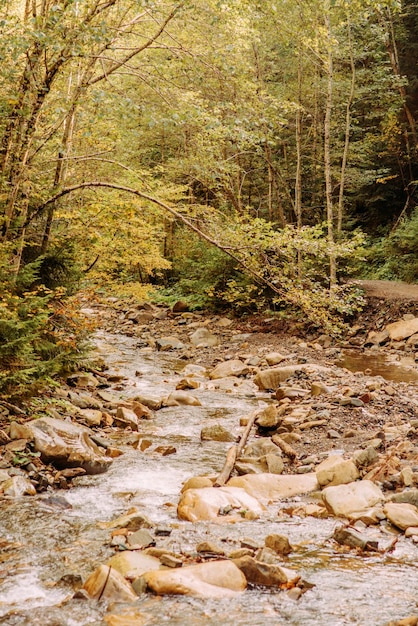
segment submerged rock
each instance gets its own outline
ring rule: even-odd
[[[246,587],[246,578],[237,566],[231,561],[214,561],[176,569],[155,571],[144,574],[144,578],[149,588],[154,592],[161,595],[168,594],[176,594],[203,597],[228,597],[244,591]]]

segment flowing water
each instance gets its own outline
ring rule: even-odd
[[[125,454],[115,460],[106,474],[79,478],[74,489],[18,499],[2,499],[0,513],[0,623],[12,626],[54,626],[105,625],[104,617],[109,607],[102,603],[73,598],[74,579],[85,577],[114,553],[109,546],[110,532],[97,526],[134,506],[155,522],[173,527],[169,538],[158,538],[157,545],[178,552],[192,553],[201,540],[213,540],[225,546],[226,553],[238,547],[240,538],[251,537],[263,545],[265,536],[272,532],[287,535],[294,548],[285,564],[298,570],[303,578],[315,586],[295,602],[283,591],[252,588],[235,598],[212,600],[175,596],[159,598],[148,594],[139,597],[136,609],[139,613],[129,624],[212,626],[265,626],[283,624],[314,626],[383,626],[392,619],[404,617],[417,611],[418,587],[418,548],[411,541],[400,538],[393,553],[359,556],[352,551],[338,550],[331,537],[338,520],[279,516],[280,505],[271,506],[259,520],[224,525],[206,522],[194,524],[177,520],[176,508],[182,483],[192,475],[219,473],[229,444],[199,441],[202,425],[218,423],[239,434],[239,419],[264,403],[266,397],[247,385],[229,392],[201,389],[192,392],[203,402],[201,407],[170,407],[158,411],[153,420],[141,422],[141,434],[155,443],[173,444],[178,452],[165,457],[149,451],[141,452],[128,445],[122,445]],[[124,397],[140,394],[163,396],[174,390],[184,363],[175,360],[171,353],[147,353],[138,349],[133,339],[103,333],[97,337],[98,352],[105,357],[112,371],[127,377],[122,393]],[[393,534],[383,526],[367,531],[390,543]],[[134,609],[117,605],[110,608],[114,614]],[[119,394],[115,385],[112,392]]]

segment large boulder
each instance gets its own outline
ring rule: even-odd
[[[60,469],[72,467],[81,467],[89,474],[96,474],[105,472],[112,462],[110,458],[105,456],[91,438],[94,434],[90,429],[70,422],[50,417],[42,417],[25,424],[34,443],[35,451],[40,452],[43,461],[52,464]]]
[[[152,571],[144,574],[144,578],[149,588],[159,595],[170,594],[175,594],[205,597],[224,597],[233,596],[244,591],[246,587],[246,577],[232,561],[214,561],[171,570]]]
[[[400,341],[408,338],[418,332],[418,317],[414,318],[406,321],[402,320],[392,323],[386,326],[386,331],[388,332],[390,339],[396,341]]]
[[[177,513],[179,518],[193,522],[204,520],[220,520],[227,519],[219,514],[230,510],[251,512],[257,515],[263,512],[263,507],[258,500],[251,496],[242,489],[231,487],[209,488],[189,489],[183,492],[178,505]]]
[[[368,514],[372,508],[384,501],[384,496],[380,488],[371,481],[364,480],[343,485],[325,487],[322,493],[323,500],[327,508],[332,514],[350,519],[357,519],[364,515]]]
[[[250,474],[229,479],[228,486],[241,488],[251,496],[262,502],[277,501],[294,496],[312,492],[319,488],[315,473],[311,473],[296,475],[278,475],[266,473],[264,474]]]

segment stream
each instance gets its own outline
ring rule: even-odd
[[[227,553],[239,547],[241,538],[250,537],[263,545],[265,536],[272,533],[287,535],[294,549],[286,559],[285,566],[296,569],[313,586],[296,602],[282,590],[251,587],[237,597],[212,600],[180,596],[156,596],[144,594],[138,598],[137,609],[142,616],[131,624],[214,626],[265,626],[281,624],[312,626],[385,626],[391,619],[399,619],[417,612],[418,586],[418,547],[401,534],[393,552],[357,554],[354,550],[338,549],[331,536],[342,520],[291,517],[279,512],[285,504],[272,504],[258,520],[226,524],[203,522],[194,524],[177,519],[176,508],[182,484],[189,477],[220,472],[229,444],[200,440],[201,426],[219,423],[236,434],[240,434],[239,420],[265,404],[267,395],[244,384],[231,393],[219,390],[198,389],[192,391],[203,405],[167,407],[156,412],[154,419],[141,421],[141,435],[152,441],[152,447],[143,452],[132,447],[114,430],[114,443],[124,451],[105,474],[79,477],[74,488],[15,499],[1,498],[0,518],[0,624],[11,626],[54,626],[105,625],[104,617],[109,608],[104,603],[74,598],[74,581],[87,576],[115,552],[110,546],[110,531],[100,528],[97,523],[108,521],[135,507],[155,523],[173,528],[170,537],[157,537],[157,547],[168,548],[174,552],[193,553],[197,544],[202,540],[214,541],[224,546]],[[173,352],[151,352],[139,349],[135,339],[103,332],[97,335],[97,353],[106,360],[111,372],[126,377],[119,392],[117,382],[109,391],[127,398],[141,394],[159,397],[174,391],[186,362],[177,360]],[[396,532],[384,525],[366,531],[387,538],[388,545]],[[165,456],[151,451],[157,444],[174,445],[177,453]],[[115,613],[124,611],[122,606],[111,607]]]

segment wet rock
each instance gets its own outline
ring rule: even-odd
[[[137,401],[132,402],[132,409],[138,419],[147,419],[147,420],[152,418],[152,414],[149,408],[143,404]]]
[[[190,377],[191,378],[183,378],[176,386],[176,390],[198,389],[200,387],[200,383],[195,379]]]
[[[224,597],[233,596],[245,590],[246,586],[246,578],[232,561],[214,561],[172,570],[149,572],[143,575],[149,588],[154,592],[160,595],[171,594],[176,594],[203,597]]]
[[[213,542],[209,541],[204,541],[199,543],[196,547],[196,552],[199,553],[207,553],[220,556],[224,556],[225,555],[225,551],[223,549]]]
[[[248,366],[239,359],[231,359],[233,360],[226,361],[219,364],[210,372],[209,377],[213,380],[230,377],[234,377],[245,376],[249,371]]]
[[[335,528],[333,535],[334,540],[338,542],[341,545],[346,545],[352,548],[358,548],[365,551],[365,550],[378,551],[378,542],[370,539],[353,528],[349,528],[342,526]]]
[[[201,440],[204,441],[210,440],[222,442],[231,442],[236,441],[236,436],[222,426],[223,425],[216,424],[215,425],[209,426],[202,428],[201,433]]]
[[[138,598],[129,582],[125,580],[121,574],[111,567],[105,565],[101,565],[94,571],[86,581],[83,588],[89,595],[92,599],[125,602],[133,602]]]
[[[222,510],[229,510],[232,512],[246,512],[250,511],[258,515],[262,513],[263,507],[258,500],[251,496],[242,489],[230,486],[228,487],[193,489],[189,489],[182,494],[178,506],[177,512],[179,519],[195,522],[201,520],[211,520],[222,519],[218,516]]]
[[[160,410],[163,405],[163,398],[156,398],[143,395],[139,395],[134,398],[134,401],[136,401],[144,405],[150,409],[154,411]]]
[[[258,499],[263,502],[276,501],[317,490],[319,486],[315,474],[293,475],[258,474],[235,477],[228,481],[228,486],[240,488],[244,490],[251,496]]]
[[[164,401],[163,404],[168,407],[173,406],[177,406],[181,405],[188,406],[201,406],[200,400],[191,394],[180,390],[176,390],[169,395]]]
[[[418,526],[418,508],[412,504],[391,502],[386,504],[383,509],[385,514],[391,523],[398,528],[405,530],[409,527]]]
[[[14,476],[9,478],[1,484],[0,489],[5,496],[14,497],[20,497],[24,495],[31,495],[31,496],[36,494],[36,490],[32,483],[28,479],[23,476]]]
[[[133,431],[138,431],[139,421],[137,415],[131,410],[123,406],[119,406],[117,409],[116,416],[114,420],[115,425],[125,427],[123,428],[130,427]]]
[[[146,529],[141,529],[127,536],[127,542],[131,547],[135,547],[146,548],[155,545],[155,539],[151,533]]]
[[[97,474],[106,471],[112,462],[109,458],[105,457],[89,436],[90,432],[88,428],[66,421],[48,417],[43,417],[25,424],[30,430],[35,450],[41,453],[42,461],[54,464],[57,468],[76,467],[81,467],[89,474]]]
[[[159,445],[161,446],[157,446],[154,450],[154,452],[161,454],[163,456],[168,456],[176,453],[177,451],[175,447],[170,445]]]
[[[211,347],[215,346],[219,344],[219,338],[213,334],[205,327],[202,327],[197,329],[190,337],[190,341],[194,346],[199,347]]]
[[[352,461],[343,459],[341,456],[332,455],[319,464],[316,469],[316,475],[318,482],[321,487],[351,483],[359,478],[359,474],[356,466]]]
[[[130,512],[108,522],[101,522],[97,525],[101,528],[106,529],[117,529],[124,528],[131,531],[135,531],[141,528],[152,528],[154,525],[146,516],[139,512],[135,510],[131,510]]]
[[[123,610],[106,614],[103,619],[107,626],[145,626],[151,622],[151,616],[138,610],[133,608]],[[145,591],[146,585],[143,581],[143,588],[139,585],[136,589],[134,583],[133,584],[134,591],[139,595]],[[111,610],[115,611],[115,609]]]
[[[333,515],[338,516],[345,517],[349,519],[357,519],[363,515],[369,513],[372,508],[384,501],[384,496],[381,490],[372,481],[364,480],[353,483],[327,487],[323,490],[322,495],[323,500],[327,508]]]
[[[278,554],[283,555],[287,555],[292,551],[292,547],[287,537],[282,535],[276,534],[269,534],[265,539],[265,546],[273,551]]]
[[[148,571],[157,570],[161,568],[161,564],[160,559],[143,552],[137,551],[128,551],[130,550],[116,553],[106,564],[121,574],[125,579],[133,580],[137,578]]]
[[[243,573],[248,582],[259,585],[271,587],[279,587],[287,584],[291,582],[295,583],[301,578],[296,572],[280,566],[261,562],[250,556],[246,556],[239,559],[234,559],[233,562]]]

